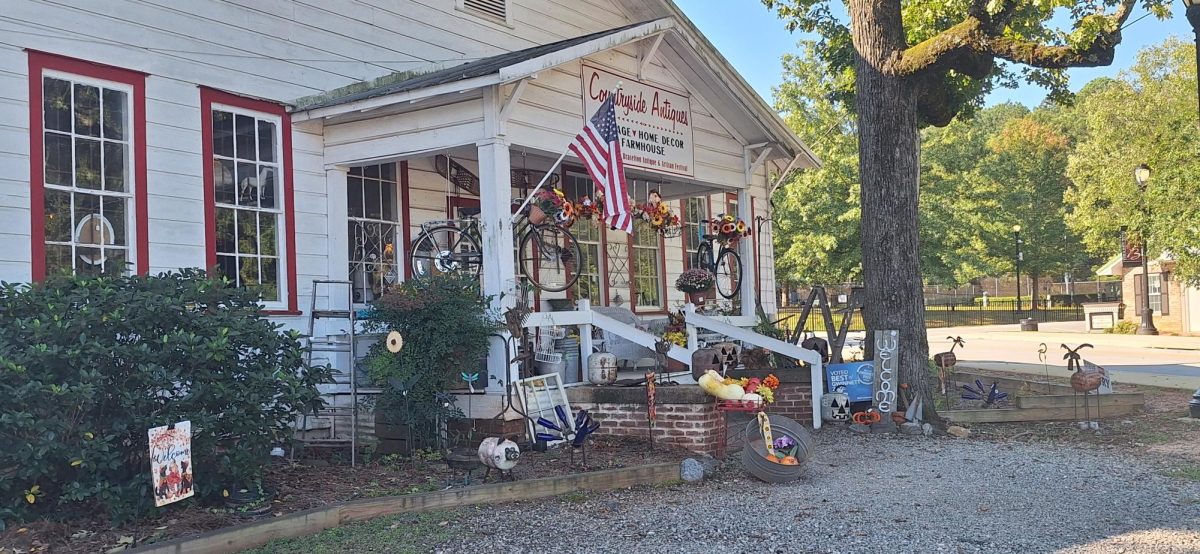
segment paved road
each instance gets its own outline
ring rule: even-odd
[[[1048,347],[1047,358],[1051,375],[1065,373],[1064,350],[1059,346],[1064,343],[1073,347],[1081,343],[1091,343],[1095,348],[1082,350],[1085,358],[1113,372],[1117,383],[1122,382],[1193,390],[1200,387],[1200,337],[1149,336],[1089,334],[1083,332],[1083,322],[1041,324],[1038,332],[1021,332],[1016,325],[944,328],[929,330],[931,353],[949,350],[948,336],[962,336],[966,346],[955,351],[960,366],[1027,373],[1043,373],[1043,366],[1038,357],[1039,344],[1045,343]]]

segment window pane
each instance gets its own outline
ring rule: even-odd
[[[258,127],[259,161],[276,162],[276,140],[275,123],[268,121],[260,121],[257,122]]]
[[[396,214],[396,183],[385,182],[381,185],[382,203],[382,219],[390,221],[398,221]]]
[[[111,236],[106,244],[121,246],[128,246],[126,235],[126,213],[125,206],[126,200],[123,198],[106,197],[101,199],[102,215],[107,222],[107,226],[112,228],[110,229]]]
[[[71,109],[70,104],[71,84],[67,81],[46,77],[43,81],[43,100],[44,128],[66,132],[71,132]]]
[[[71,261],[72,256],[71,251],[71,247],[66,245],[46,245],[46,275],[53,275],[63,273],[71,273],[73,269]]]
[[[125,136],[126,112],[126,102],[127,94],[122,91],[105,89],[103,93],[103,136],[108,139],[123,140]]]
[[[73,238],[75,242],[83,244],[99,244],[99,229],[95,229],[90,216],[99,214],[99,197],[91,194],[75,193],[74,200]]]
[[[396,163],[389,163],[381,165],[381,179],[392,182],[396,181]]]
[[[124,275],[129,273],[131,268],[128,263],[127,256],[127,251],[124,249],[117,249],[105,248],[104,251],[105,260],[103,266],[103,273],[106,275]]]
[[[246,210],[238,210],[236,221],[238,253],[243,255],[248,254],[258,254],[258,241],[257,218],[254,212]]]
[[[101,141],[82,138],[76,138],[75,143],[76,167],[76,186],[80,188],[95,189],[101,189]]]
[[[127,148],[125,144],[113,142],[105,142],[103,146],[104,152],[104,190],[126,192],[126,176],[125,172]]]
[[[258,183],[255,164],[238,162],[236,166],[237,192],[237,204],[243,206],[257,206],[257,194]]]
[[[380,185],[378,181],[368,179],[363,180],[364,190],[365,217],[372,219],[379,219],[382,217]]]
[[[347,177],[347,203],[349,216],[360,218],[364,217],[362,184],[362,179],[357,177]]]
[[[219,276],[225,277],[231,280],[235,286],[239,285],[237,267],[237,258],[234,256],[219,256],[217,258],[217,271]]]
[[[241,286],[253,286],[260,283],[259,272],[259,259],[256,257],[239,257],[239,277]]]
[[[233,204],[236,202],[234,167],[234,162],[227,160],[214,159],[213,164],[215,191],[215,199],[216,203]]]
[[[72,142],[70,136],[47,132],[45,136],[44,148],[45,166],[45,180],[47,184],[73,186]]]
[[[260,196],[259,200],[261,208],[273,209],[277,207],[277,188],[276,169],[272,166],[259,166],[259,192]]]
[[[216,251],[219,253],[236,253],[235,247],[236,241],[234,232],[235,214],[235,210],[228,208],[216,208]]]
[[[75,272],[77,275],[90,276],[97,276],[101,274],[102,268],[102,256],[101,249],[97,247],[76,247],[76,261]]]
[[[45,240],[59,242],[70,242],[73,229],[71,215],[71,193],[49,189],[44,189],[44,218]]]
[[[277,255],[277,215],[269,213],[257,213],[259,220],[259,242],[261,249],[261,254],[271,256]]]
[[[380,178],[380,165],[371,165],[363,167],[363,176],[367,178],[376,179]]]
[[[262,296],[264,301],[277,301],[281,300],[279,295],[278,284],[280,280],[278,273],[278,263],[276,258],[265,258],[261,260],[261,274]]]
[[[233,116],[230,112],[212,111],[213,125],[213,153],[220,156],[230,157],[234,157],[233,122]]]
[[[74,132],[79,135],[84,135],[96,137],[100,137],[100,108],[99,87],[76,83],[74,87],[74,103],[75,125]]]
[[[235,156],[239,159],[252,161],[256,160],[255,119],[252,117],[241,115],[235,115]]]

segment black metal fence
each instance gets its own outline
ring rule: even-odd
[[[1040,304],[1035,308],[1027,301],[1023,301],[1019,312],[1015,300],[990,301],[985,308],[980,302],[962,305],[927,306],[925,312],[926,326],[930,328],[964,326],[1016,324],[1023,319],[1032,319],[1040,323],[1055,322],[1084,321],[1084,317],[1082,305],[1049,307]]]

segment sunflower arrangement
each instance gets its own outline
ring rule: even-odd
[[[637,214],[645,221],[657,232],[665,236],[675,236],[681,228],[680,218],[673,213],[669,205],[664,202],[658,201],[656,202],[648,202],[639,206],[636,210]]]
[[[568,225],[574,221],[576,213],[574,204],[568,200],[559,188],[539,190],[534,196],[532,207],[537,208],[556,223]]]
[[[599,195],[594,199],[588,196],[583,196],[573,204],[575,216],[576,218],[589,220],[595,218],[603,220],[604,216],[603,197]]]
[[[744,221],[730,214],[719,214],[715,219],[713,225],[713,233],[717,235],[718,239],[725,243],[730,244],[735,243],[742,238],[750,235],[750,228]]]

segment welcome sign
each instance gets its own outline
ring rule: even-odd
[[[582,64],[583,103],[585,118],[590,118],[620,83],[622,87],[616,94],[614,101],[624,165],[677,175],[694,176],[694,152],[690,98],[594,67]]]

